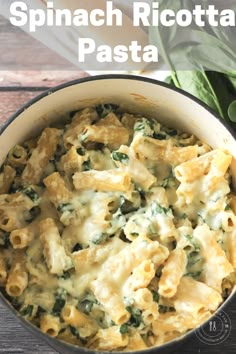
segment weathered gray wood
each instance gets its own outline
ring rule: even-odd
[[[3,306],[0,302],[0,353],[5,354],[40,354],[42,353],[47,354],[56,354],[56,351],[55,351],[45,344],[38,339],[33,336],[20,325],[9,311],[3,307]]]
[[[85,72],[77,70],[73,71],[69,70],[69,71],[60,70],[56,71],[44,71],[40,70],[28,71],[15,71],[9,70],[7,71],[0,71],[0,88],[2,89],[8,87],[13,87],[16,89],[23,86],[23,87],[27,86],[28,88],[33,87],[51,87],[56,86],[65,82],[78,79],[89,75]]]
[[[78,70],[76,67],[41,43],[19,28],[11,25],[10,22],[0,15],[0,70],[31,70],[50,70],[54,69],[61,70]]]

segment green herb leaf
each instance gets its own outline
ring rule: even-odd
[[[114,161],[118,161],[122,163],[123,164],[127,165],[129,161],[129,159],[128,155],[125,154],[117,151],[113,151],[112,154],[112,158]]]
[[[233,122],[235,123],[236,121],[236,100],[232,102],[229,106],[228,111],[229,119]]]
[[[183,275],[188,276],[193,278],[197,278],[201,275],[202,271],[195,271],[193,272],[188,272],[185,274]]]
[[[32,208],[29,211],[25,211],[24,214],[24,218],[27,223],[31,223],[33,221],[40,215],[41,211],[40,207],[36,206]]]
[[[200,246],[194,241],[196,240],[194,240],[192,235],[184,235],[184,236],[194,248],[194,252],[199,252],[200,250]]]
[[[94,295],[89,293],[79,302],[78,309],[83,311],[84,312],[88,314],[92,311],[94,304],[98,304],[98,302]]]
[[[52,314],[55,316],[60,316],[60,314],[62,310],[65,305],[66,302],[65,299],[61,298],[57,298],[55,302],[52,310]]]
[[[46,313],[46,310],[39,305],[37,309],[36,316],[34,317],[39,318],[42,314]]]
[[[92,169],[91,162],[89,158],[88,160],[83,162],[82,166],[82,170],[84,171],[88,171]]]
[[[170,208],[166,208],[161,206],[161,205],[156,202],[152,202],[151,207],[152,215],[154,216],[158,214],[163,214],[167,215],[171,210]]]
[[[59,289],[58,289],[55,295],[55,301],[54,305],[52,309],[52,314],[55,316],[60,316],[61,311],[65,305],[66,301],[66,295],[67,293],[65,289],[61,288]]]
[[[121,195],[120,202],[120,209],[122,214],[125,215],[129,213],[133,212],[140,208],[141,199],[140,198],[139,193],[136,200],[137,201],[132,202],[126,199],[122,196]]]
[[[70,271],[66,271],[59,277],[65,280],[70,278],[71,276],[71,272]]]
[[[153,138],[155,139],[162,140],[166,140],[167,139],[166,135],[159,133],[154,133]]]
[[[153,296],[153,301],[157,302],[158,304],[160,296],[159,295],[156,291],[153,290],[151,291]]]
[[[82,147],[78,148],[76,149],[78,150],[76,150],[79,155],[81,156],[85,156],[86,152],[86,150]]]
[[[70,330],[72,335],[74,336],[81,341],[81,342],[84,346],[87,342],[88,341],[84,338],[81,338],[79,333],[78,329],[70,325],[69,326]]]
[[[97,244],[95,245],[103,244],[107,242],[109,238],[109,235],[105,233],[100,233],[102,234],[98,234],[93,238],[92,243]]]
[[[142,118],[137,120],[134,126],[134,130],[135,132],[139,132],[144,136],[148,136],[152,137],[154,134],[154,122],[145,118]]]
[[[22,188],[22,193],[26,195],[27,197],[31,199],[31,201],[36,202],[39,200],[39,196],[35,190],[31,187],[29,187],[31,186],[27,187],[23,189]]]
[[[129,327],[127,323],[123,324],[120,326],[120,332],[121,334],[125,334],[128,333],[129,329]]]
[[[72,204],[70,203],[60,203],[57,208],[57,211],[61,213],[68,212],[73,212],[74,210],[74,208]]]
[[[9,248],[11,246],[10,237],[10,233],[2,230],[0,230],[0,246],[1,246],[5,249]]]
[[[97,106],[96,105],[96,110],[100,118],[102,118],[106,117],[109,113],[113,112],[114,113],[118,110],[119,106],[115,104],[101,104]]]
[[[159,305],[159,313],[174,312],[175,312],[175,308],[173,307],[171,307],[163,305]]]
[[[139,234],[135,232],[131,232],[130,235],[134,237],[138,237],[139,235]]]
[[[127,325],[129,325],[136,328],[141,324],[143,320],[142,319],[142,314],[141,310],[132,308],[131,306],[127,306],[126,309],[131,315],[131,316],[128,322],[127,321]]]
[[[20,309],[20,314],[23,316],[28,316],[28,317],[32,316],[33,310],[33,305],[27,305],[27,307],[26,307],[21,310]]]

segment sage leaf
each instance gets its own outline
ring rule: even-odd
[[[229,118],[232,122],[236,122],[236,100],[234,101],[229,105],[228,112]]]

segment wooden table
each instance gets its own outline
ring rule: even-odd
[[[31,98],[37,95],[46,89],[62,82],[77,78],[86,76],[87,74],[79,71],[55,72],[41,72],[37,71],[27,72],[0,72],[0,124],[4,122],[12,113]],[[7,354],[16,354],[20,353],[25,354],[55,354],[56,352],[50,348],[44,343],[36,338],[26,331],[4,307],[0,303],[0,353]],[[223,343],[216,345],[207,345],[203,343],[196,337],[192,339],[180,349],[182,354],[222,354],[236,354],[236,300],[224,310],[231,320],[231,329],[229,337]],[[207,333],[214,337],[214,332],[210,333],[210,327],[207,327]],[[220,323],[216,317],[217,330],[220,330]],[[172,352],[174,354],[179,354],[180,350]]]

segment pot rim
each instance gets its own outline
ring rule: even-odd
[[[28,108],[42,99],[58,91],[71,86],[92,81],[109,80],[118,80],[116,79],[130,80],[144,82],[163,87],[178,93],[190,99],[201,106],[214,116],[214,118],[218,120],[228,130],[236,141],[236,133],[226,121],[216,112],[205,103],[191,94],[181,89],[164,82],[154,79],[135,75],[127,74],[102,74],[98,75],[90,76],[69,81],[48,89],[28,101],[13,113],[0,127],[0,136],[15,119]]]

